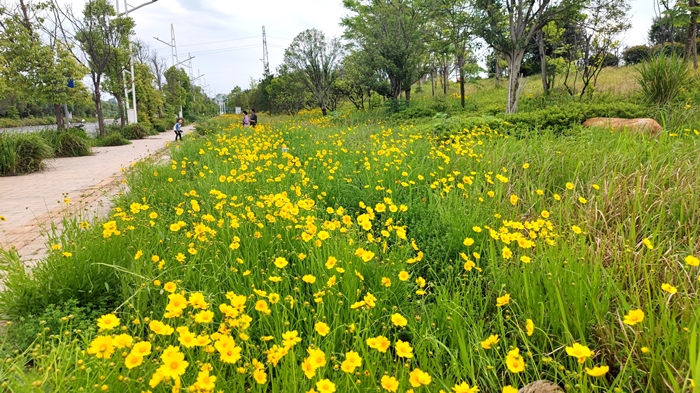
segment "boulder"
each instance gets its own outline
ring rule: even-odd
[[[564,393],[564,390],[556,384],[552,382],[545,380],[540,380],[531,383],[520,389],[518,393]]]
[[[648,118],[634,119],[612,118],[592,118],[585,121],[583,125],[587,127],[598,127],[609,128],[615,131],[629,130],[639,132],[647,132],[653,135],[658,134],[662,129],[661,125],[653,119]]]

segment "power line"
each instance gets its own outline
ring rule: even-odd
[[[192,44],[182,45],[178,45],[178,47],[187,47],[205,45],[227,42],[244,40],[251,39],[256,39],[260,37],[258,36],[254,36],[250,37],[240,38],[225,40],[208,42]],[[167,49],[165,48],[156,48],[156,50],[163,49]]]

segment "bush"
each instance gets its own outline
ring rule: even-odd
[[[126,139],[130,140],[143,139],[150,135],[149,130],[145,128],[142,124],[131,124],[124,127],[119,130],[120,134]]]
[[[124,138],[120,132],[116,132],[112,131],[112,132],[107,133],[105,137],[99,137],[95,139],[95,146],[121,146],[131,144],[129,140]]]
[[[0,176],[16,175],[34,172],[42,170],[44,166],[43,160],[48,159],[53,157],[53,148],[39,135],[35,133],[0,133]]]
[[[688,83],[690,76],[688,66],[684,61],[682,57],[674,54],[670,56],[663,55],[657,56],[648,61],[641,64],[638,68],[639,74],[638,81],[642,88],[644,98],[650,102],[659,105],[664,105],[674,100],[678,95],[684,85]]]
[[[540,110],[529,112],[523,112],[511,115],[506,117],[507,122],[511,124],[518,129],[545,130],[551,130],[558,134],[562,134],[573,127],[579,125],[587,119],[595,117],[611,117],[628,118],[647,117],[648,113],[642,106],[631,103],[620,102],[612,103],[593,103],[572,102],[564,104],[566,106],[553,105]]]
[[[63,304],[57,305],[50,305],[40,313],[36,314],[32,313],[21,316],[12,324],[7,328],[7,340],[9,347],[3,348],[8,352],[16,350],[24,350],[29,347],[42,335],[59,334],[68,330],[93,331],[95,330],[94,320],[100,317],[101,311],[85,307],[80,307],[76,301],[72,299]]]
[[[169,120],[164,119],[160,119],[153,124],[154,129],[158,132],[164,132],[168,131],[172,129],[174,125],[174,122]]]
[[[636,45],[638,46],[627,47],[623,52],[623,58],[624,62],[628,65],[632,65],[637,64],[650,59],[651,55],[651,50],[648,46],[644,45]]]
[[[685,54],[685,45],[678,42],[668,43],[664,45],[656,45],[651,48],[651,56],[658,56],[662,55],[669,56],[675,55],[682,58]]]
[[[92,154],[90,140],[87,134],[84,130],[76,129],[72,129],[57,131],[49,129],[45,129],[38,133],[43,138],[52,146],[55,157],[72,157],[87,156]]]

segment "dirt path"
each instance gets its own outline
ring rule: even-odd
[[[115,147],[102,147],[93,149],[94,155],[86,157],[60,158],[49,161],[47,167],[43,172],[14,177],[0,177],[0,216],[4,216],[5,221],[0,221],[0,247],[7,250],[12,248],[16,249],[25,263],[31,266],[46,255],[46,240],[44,235],[53,230],[60,232],[62,217],[73,216],[88,221],[96,216],[104,217],[109,213],[112,198],[125,188],[121,182],[123,178],[122,168],[127,168],[133,163],[153,155],[162,153],[168,142],[173,142],[173,132],[166,132],[146,139],[132,141],[131,145]],[[191,131],[192,127],[185,127],[185,133]]]

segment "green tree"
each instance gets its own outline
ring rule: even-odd
[[[550,0],[528,1],[502,0],[473,0],[473,9],[479,23],[478,28],[481,36],[490,46],[503,55],[508,63],[509,80],[506,113],[513,113],[517,112],[519,98],[522,91],[522,83],[521,66],[529,44],[537,33],[550,21],[581,6],[581,0]]]
[[[475,23],[470,14],[470,0],[437,0],[433,11],[433,18],[436,22],[447,42],[453,46],[456,59],[456,65],[459,76],[461,106],[465,108],[465,69],[466,63],[472,48],[470,48],[473,39]]]
[[[282,65],[278,71],[278,76],[271,79],[269,84],[266,88],[269,95],[271,106],[271,112],[283,113],[291,115],[295,115],[302,109],[313,103],[314,97],[306,88],[304,80],[307,77],[299,71],[291,71],[286,65]]]
[[[140,122],[153,123],[158,117],[159,109],[163,103],[162,93],[155,87],[154,77],[148,65],[137,62],[134,66],[135,76],[135,84],[138,110]]]
[[[327,39],[324,34],[316,29],[308,29],[297,35],[290,45],[285,51],[284,62],[291,72],[303,76],[302,81],[306,87],[314,96],[324,116],[326,115],[331,93],[331,87],[341,60],[342,50],[339,38]]]
[[[117,16],[109,0],[89,0],[85,5],[82,16],[75,15],[69,7],[61,12],[74,30],[72,34],[83,53],[83,57],[88,68],[93,87],[93,94],[97,115],[100,135],[105,136],[104,118],[102,108],[102,82],[105,75],[114,67],[114,63],[118,61],[119,54],[124,42],[132,32],[134,25],[133,19]],[[68,36],[64,29],[64,35]]]
[[[354,14],[342,19],[342,24],[346,27],[345,36],[370,56],[377,70],[386,75],[390,85],[390,96],[391,100],[397,100],[403,91],[406,95],[406,100],[410,102],[410,93],[411,85],[421,77],[424,69],[423,64],[427,52],[428,30],[427,22],[429,16],[427,10],[428,4],[423,0],[344,0],[343,5]]]
[[[53,4],[45,2],[33,3],[23,0],[19,0],[14,8],[0,6],[0,53],[4,78],[17,96],[23,97],[30,102],[52,105],[59,130],[65,127],[62,104],[71,103],[76,97],[75,92],[67,86],[70,79],[80,80],[87,72],[71,55],[65,43],[53,36],[49,37],[48,42],[43,42],[40,33],[48,22],[46,21]]]

